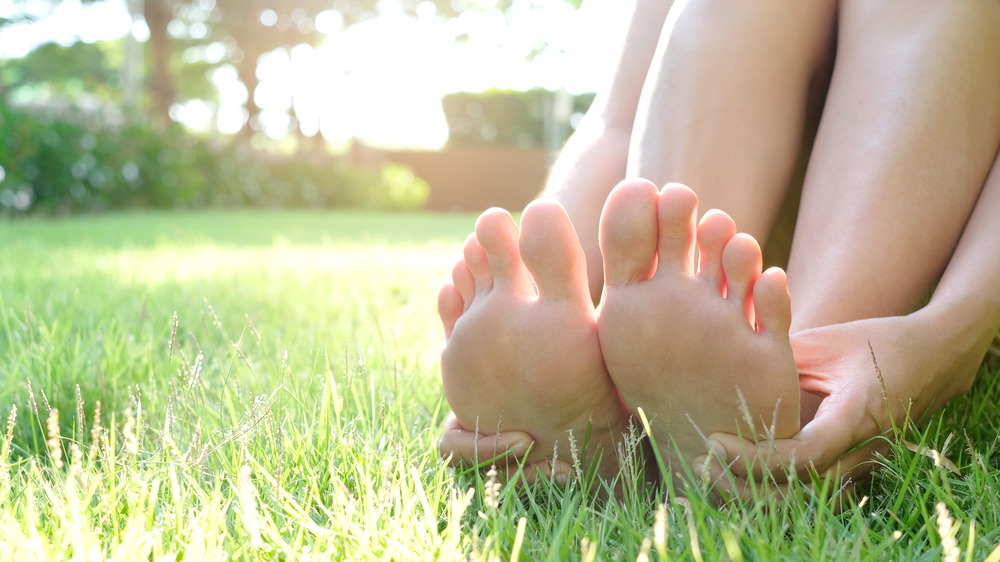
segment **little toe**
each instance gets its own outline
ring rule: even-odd
[[[537,200],[525,207],[521,221],[520,250],[523,261],[535,282],[540,297],[545,298],[591,303],[587,278],[585,257],[574,228],[564,209],[555,201]]]
[[[761,333],[767,333],[787,340],[791,321],[791,307],[786,274],[781,268],[773,267],[762,273],[755,283],[753,289],[753,298],[757,324]]]
[[[673,183],[665,186],[659,195],[658,208],[658,254],[657,274],[682,272],[693,275],[697,204],[697,197],[691,189],[681,184]]]
[[[472,233],[466,240],[463,251],[465,263],[474,281],[475,293],[480,294],[490,291],[493,287],[494,281],[493,275],[487,255],[480,244],[475,233]]]
[[[699,252],[699,278],[710,284],[720,295],[724,295],[726,281],[722,261],[723,251],[727,242],[737,234],[737,228],[732,218],[723,211],[714,209],[707,212],[699,223],[697,234],[697,245]]]
[[[752,327],[754,324],[754,308],[751,293],[754,283],[760,275],[762,264],[762,255],[759,246],[753,237],[744,233],[738,233],[726,245],[723,251],[723,268],[725,276],[727,289],[727,300],[738,304]]]
[[[442,285],[439,291],[438,298],[438,313],[443,325],[446,339],[450,338],[452,332],[455,324],[458,319],[464,311],[464,305],[462,297],[454,284],[447,282]]]
[[[487,257],[494,279],[494,285],[497,289],[534,294],[532,283],[521,259],[518,244],[518,229],[509,213],[503,209],[493,208],[483,213],[477,221],[475,229],[477,238]]]
[[[646,280],[651,277],[656,262],[657,212],[658,190],[654,184],[645,180],[626,180],[617,185],[608,197],[602,213],[599,232],[600,244],[605,266],[605,284],[609,286]]]

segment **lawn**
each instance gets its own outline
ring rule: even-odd
[[[449,469],[437,458],[436,443],[446,411],[436,366],[443,339],[434,310],[436,290],[475,219],[468,215],[384,214],[353,212],[204,212],[119,214],[68,219],[0,222],[0,416],[11,416],[0,444],[0,560],[57,559],[503,559],[935,559],[1000,560],[1000,368],[994,358],[985,363],[974,390],[904,436],[915,448],[900,444],[872,483],[863,485],[841,514],[833,513],[830,485],[794,486],[785,502],[762,490],[754,500],[715,505],[701,483],[692,483],[683,500],[659,490],[631,488],[620,501],[601,501],[585,491],[601,484],[576,481],[564,489],[544,482],[531,488],[495,487],[482,472]]]

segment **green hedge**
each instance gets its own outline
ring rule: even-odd
[[[441,102],[449,128],[448,145],[475,145],[492,144],[523,147],[521,148],[544,146],[546,105],[554,102],[556,94],[550,90],[536,89],[525,91],[493,89],[482,92],[462,92],[445,95]],[[595,94],[589,93],[573,96],[571,114],[584,114],[593,102]],[[563,135],[558,141],[563,142],[571,131],[569,127],[562,131]]]
[[[255,151],[237,142],[199,138],[176,126],[162,133],[140,123],[118,128],[87,126],[81,120],[48,118],[15,110],[0,104],[0,214],[13,215],[33,213],[62,214],[132,208],[267,207],[341,207],[399,209],[420,207],[430,194],[427,184],[399,165],[389,165],[377,173],[340,164],[330,157],[300,156],[275,156]]]

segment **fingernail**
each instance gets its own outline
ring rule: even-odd
[[[709,439],[707,443],[707,447],[709,451],[710,455],[714,455],[721,463],[726,464],[727,462],[727,454],[726,450],[721,443],[717,441]]]
[[[560,471],[553,474],[553,477],[560,486],[564,486],[568,483],[569,473]]]

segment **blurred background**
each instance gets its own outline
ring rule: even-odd
[[[517,211],[541,189],[549,165],[607,77],[612,63],[609,57],[628,14],[617,0],[0,0],[0,214],[65,214],[127,208],[270,207],[345,207],[476,211],[497,204]]]

